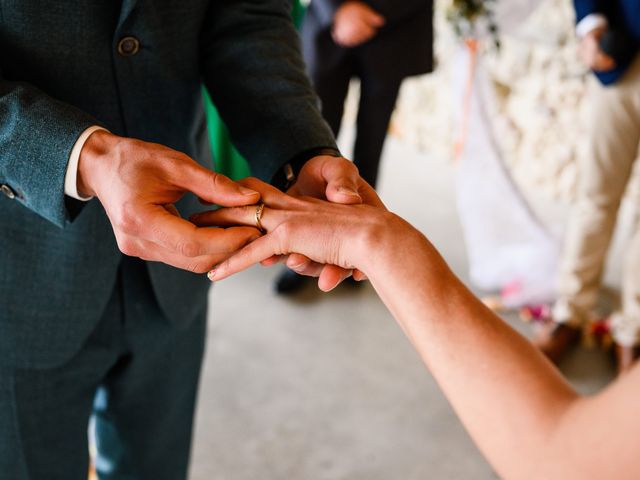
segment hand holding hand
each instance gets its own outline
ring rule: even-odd
[[[591,31],[582,38],[579,48],[579,54],[582,61],[587,67],[596,72],[604,72],[609,71],[615,68],[616,64],[615,60],[604,52],[600,46],[600,39],[606,30],[603,28],[599,28]]]
[[[351,0],[342,4],[335,13],[333,21],[332,37],[337,44],[346,47],[355,47],[368,41],[374,37],[379,29],[385,24],[385,18],[366,4],[360,1],[355,0]]]
[[[78,190],[84,196],[95,196],[100,200],[111,222],[120,250],[127,255],[139,257],[146,260],[159,261],[197,273],[203,273],[260,235],[256,228],[240,227],[226,229],[216,228],[200,228],[181,218],[174,204],[188,191],[195,193],[202,201],[228,206],[254,205],[260,199],[259,193],[236,184],[229,179],[204,168],[186,155],[161,145],[116,136],[104,131],[97,131],[90,136],[82,149],[78,169]]]
[[[345,158],[328,156],[317,156],[308,161],[303,167],[298,176],[296,183],[288,190],[288,194],[295,197],[311,197],[335,203],[349,205],[362,203],[384,209],[385,207],[373,188],[360,177],[354,164]],[[341,268],[333,264],[327,265],[312,261],[303,255],[295,253],[285,258],[286,265],[293,270],[302,275],[322,277],[322,283],[331,286],[326,289],[332,289],[352,274],[355,280],[362,280],[366,278],[360,271]],[[275,258],[269,261],[273,263],[280,260]]]
[[[348,271],[357,268],[367,269],[371,259],[393,253],[387,249],[376,246],[391,245],[402,229],[416,231],[398,217],[381,208],[364,204],[343,205],[308,197],[292,197],[254,178],[249,178],[239,182],[259,192],[266,206],[263,210],[261,222],[266,234],[220,264],[209,275],[210,280],[220,280],[245,269],[258,262],[269,265],[274,256],[302,255],[319,265],[332,266]],[[198,225],[255,225],[256,206],[221,209],[194,215],[191,220]],[[331,290],[336,284],[332,275],[323,270],[319,279],[319,287],[325,291]]]

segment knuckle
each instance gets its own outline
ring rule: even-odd
[[[352,161],[343,157],[340,157],[340,159],[345,168],[352,171],[357,171],[358,169],[355,163]]]
[[[228,211],[238,214],[242,219],[246,218],[248,223],[251,222],[251,224],[255,223],[256,207],[255,205],[247,205],[239,207],[231,207]]]
[[[280,239],[286,239],[290,237],[293,232],[293,227],[290,221],[285,221],[278,226],[276,230]]]
[[[137,246],[135,242],[129,239],[120,239],[116,242],[118,243],[118,247],[123,254],[129,256],[137,256],[138,251]]]
[[[139,230],[139,220],[134,208],[131,205],[125,204],[122,208],[116,222],[116,226],[118,229],[126,234],[135,235]]]
[[[210,178],[210,182],[214,191],[218,189],[220,189],[224,187],[224,176],[218,173],[212,171],[212,172],[209,173]]]
[[[250,230],[235,241],[234,244],[235,248],[232,250],[236,251],[252,243],[259,238],[259,237],[252,233],[256,230]]]
[[[290,253],[288,245],[292,234],[293,226],[288,222],[282,222],[273,232],[273,236],[275,237],[277,248],[277,254],[285,254]]]
[[[169,171],[170,171],[176,168],[181,168],[187,165],[193,165],[194,160],[186,154],[170,149],[169,148],[167,152],[165,149],[165,155],[161,155],[160,157],[162,160],[162,165]]]
[[[187,270],[193,273],[200,274],[207,273],[210,269],[207,265],[202,262],[196,262],[192,263],[187,266]]]
[[[200,248],[196,241],[189,240],[184,241],[179,243],[176,249],[179,254],[185,257],[194,257],[199,256],[200,252]]]

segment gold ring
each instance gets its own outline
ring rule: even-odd
[[[261,219],[263,214],[264,208],[264,203],[261,203],[257,205],[255,213],[255,223],[257,228],[260,232],[264,233],[265,231],[261,223]]]

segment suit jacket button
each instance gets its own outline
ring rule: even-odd
[[[0,190],[7,198],[11,199],[15,199],[17,195],[15,191],[8,185],[4,184],[0,184]]]
[[[140,46],[139,40],[136,38],[131,36],[127,36],[120,39],[117,46],[117,50],[120,55],[125,57],[132,56],[136,55],[138,53]]]

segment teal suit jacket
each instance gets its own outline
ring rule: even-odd
[[[0,0],[0,182],[17,194],[13,200],[0,195],[0,365],[46,367],[63,363],[78,350],[97,323],[112,291],[121,256],[103,208],[96,199],[84,204],[64,196],[64,178],[70,152],[79,135],[90,125],[102,125],[116,134],[161,143],[191,156],[203,165],[212,166],[200,88],[204,82],[230,131],[234,143],[250,163],[253,174],[268,181],[287,162],[317,148],[336,148],[333,136],[318,112],[316,99],[305,75],[296,33],[290,19],[290,2],[281,0],[55,0]],[[151,262],[148,266],[157,300],[171,322],[183,327],[206,307],[207,278]],[[141,46],[134,56],[118,54],[118,43],[124,36],[134,36]],[[185,215],[202,208],[192,196],[186,196],[177,207]]]

